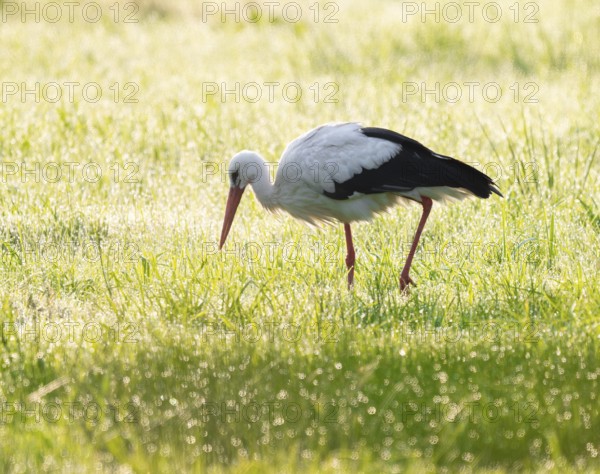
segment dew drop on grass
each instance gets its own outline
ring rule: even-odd
[[[278,400],[284,400],[288,398],[288,392],[285,390],[280,390],[276,396]]]
[[[277,416],[273,421],[273,426],[280,426],[284,424],[284,420],[283,417],[279,416]]]
[[[303,450],[301,454],[302,458],[307,459],[312,459],[313,455],[312,451],[310,450]]]

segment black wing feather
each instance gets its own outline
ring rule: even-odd
[[[488,198],[492,192],[502,196],[492,180],[487,175],[468,165],[453,158],[435,153],[417,141],[393,131],[381,128],[368,127],[360,129],[362,133],[369,137],[383,139],[401,145],[401,151],[384,164],[377,168],[363,171],[344,182],[335,182],[335,192],[324,192],[327,196],[337,200],[347,199],[355,193],[370,194],[388,192],[406,192],[418,187],[426,187],[445,186],[459,188],[465,188],[475,195],[482,198]]]

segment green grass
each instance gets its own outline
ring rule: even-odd
[[[203,23],[200,3],[141,1],[135,23],[114,22],[106,1],[101,21],[20,22],[18,16],[0,24],[0,75],[3,84],[98,83],[103,93],[97,103],[84,99],[78,86],[73,101],[21,100],[20,91],[0,102],[1,217],[0,472],[66,471],[325,472],[599,471],[600,427],[599,379],[600,237],[600,91],[599,9],[581,0],[541,3],[536,23],[513,22],[510,2],[501,2],[504,17],[497,23],[484,22],[478,9],[473,22],[401,21],[401,2],[339,2],[335,23],[323,23],[325,2],[318,23],[306,2],[300,22],[287,23],[276,9],[276,21],[220,22],[217,15]],[[418,207],[399,208],[353,230],[358,254],[354,291],[345,289],[344,242],[341,226],[315,231],[287,217],[266,214],[251,194],[244,198],[224,252],[215,251],[229,185],[220,172],[233,154],[243,148],[260,150],[268,161],[277,161],[287,142],[322,122],[346,120],[387,127],[414,137],[436,150],[469,162],[495,177],[505,197],[434,207],[411,272],[418,286],[405,296],[398,291],[398,279],[419,215]],[[272,102],[265,95],[256,103],[201,93],[208,83],[233,84],[280,82]],[[431,87],[459,83],[464,97],[455,103],[408,92],[413,85]],[[465,82],[498,83],[504,92],[498,102],[485,101],[478,86],[471,102]],[[288,82],[298,82],[304,94],[296,103],[283,100],[280,89]]]

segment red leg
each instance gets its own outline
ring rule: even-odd
[[[354,271],[355,255],[350,224],[346,223],[345,222],[344,226],[346,241],[347,250],[346,263],[348,271],[348,288],[350,289],[353,285]]]
[[[405,291],[408,287],[409,284],[415,284],[409,275],[409,273],[413,258],[416,251],[421,234],[432,207],[432,200],[427,197],[421,196],[423,209],[422,215],[418,227],[409,253],[405,264],[400,276],[400,287],[401,291]]]

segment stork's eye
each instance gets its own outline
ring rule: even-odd
[[[239,172],[237,171],[235,171],[231,173],[231,181],[232,185],[237,185],[239,182]]]

